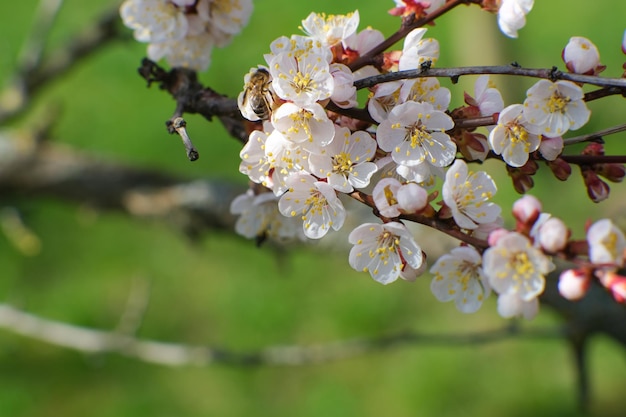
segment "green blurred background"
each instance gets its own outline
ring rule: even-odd
[[[0,298],[43,317],[109,330],[117,324],[134,280],[141,279],[151,284],[150,303],[138,337],[214,346],[243,352],[279,344],[312,344],[407,331],[453,333],[487,330],[503,325],[492,299],[476,315],[462,315],[450,304],[440,304],[430,295],[429,278],[383,286],[348,267],[346,247],[296,248],[282,255],[227,233],[210,233],[194,244],[167,226],[51,200],[3,201],[1,205],[18,207],[43,244],[36,256],[25,256],[0,235]],[[410,346],[326,364],[297,367],[240,368],[224,366],[170,368],[142,363],[114,355],[88,356],[0,331],[0,416],[342,416],[576,416],[575,373],[568,347],[563,341],[512,339],[482,346]],[[30,114],[13,125],[28,128],[53,107],[60,112],[52,140],[111,159],[186,176],[220,178],[245,185],[246,180],[237,170],[240,145],[217,123],[210,124],[195,116],[188,116],[189,130],[202,156],[198,163],[187,163],[178,139],[165,133],[164,124],[173,111],[173,100],[156,88],[148,89],[135,72],[146,47],[130,40],[109,46],[44,90]],[[607,76],[620,77],[624,55],[620,52],[626,3],[553,0],[537,2],[518,41],[507,39],[498,32],[495,17],[465,5],[444,17],[427,33],[441,42],[440,66],[502,64],[516,61],[527,67],[561,66],[560,53],[570,36],[587,36],[599,47]],[[300,21],[310,12],[343,13],[359,8],[362,28],[370,25],[390,35],[399,21],[385,13],[394,2],[258,0],[250,23],[228,48],[214,51],[212,67],[200,79],[221,92],[235,97],[241,87],[243,74],[259,62],[273,38],[298,32]],[[624,208],[623,186],[613,185],[613,199],[598,206],[588,201],[576,169],[571,182],[563,185],[544,172],[537,175],[535,194],[543,198],[545,210],[566,218],[580,238],[585,219],[620,215]],[[591,344],[592,415],[621,416],[625,408],[626,365],[623,348],[600,337]],[[37,1],[0,2],[0,80],[7,80],[29,27]],[[118,2],[66,0],[48,40],[51,50],[64,44],[68,37]],[[623,122],[623,98],[615,97],[591,105],[594,121],[583,130],[589,132]],[[505,103],[520,102],[533,80],[508,81],[502,76],[495,80],[504,91]],[[541,328],[558,324],[558,319],[546,308],[527,328]],[[497,200],[507,208],[516,197],[503,176]],[[606,146],[610,153],[624,152],[625,135],[615,135]],[[473,93],[472,78],[452,87],[456,106],[463,88]],[[499,165],[486,164],[495,176]]]

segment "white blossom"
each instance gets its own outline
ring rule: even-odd
[[[467,164],[458,158],[448,170],[442,189],[442,194],[445,204],[450,208],[453,218],[458,226],[465,229],[475,229],[480,223],[492,223],[500,215],[501,209],[498,205],[490,201],[497,191],[496,185],[492,178],[484,171],[473,172],[468,171]]]
[[[384,224],[364,223],[353,230],[349,236],[349,242],[354,245],[349,253],[349,262],[351,267],[358,271],[369,272],[373,279],[383,284],[388,284],[397,280],[406,264],[415,270],[419,270],[423,262],[422,250],[417,244],[408,230],[401,222],[390,222]]]
[[[335,127],[335,135],[333,141],[318,154],[312,154],[309,159],[311,173],[321,178],[327,178],[329,185],[341,192],[347,193],[351,192],[356,188],[364,188],[369,185],[371,176],[379,169],[374,162],[370,162],[374,157],[376,150],[376,141],[366,131],[357,131],[351,134],[349,129],[341,127]]]
[[[355,33],[359,23],[359,15],[358,10],[344,15],[329,15],[317,13],[311,13],[306,19],[302,21],[302,27],[305,33],[312,38],[319,41],[328,46],[332,46],[343,41]]]
[[[292,175],[287,179],[288,191],[280,197],[278,205],[280,212],[287,217],[302,216],[304,234],[309,238],[319,239],[325,236],[330,229],[339,230],[345,221],[346,213],[344,208],[335,191],[328,183],[319,181],[310,174],[302,173]]]
[[[445,131],[453,128],[454,123],[448,115],[441,111],[435,110],[431,104],[408,101],[393,108],[386,119],[379,126],[377,130],[377,140],[381,149],[390,152],[394,161],[400,165],[414,166],[427,163],[436,167],[443,167],[449,165],[454,159],[457,147]]]
[[[499,314],[504,318],[511,318],[521,316],[528,320],[532,319],[537,315],[539,308],[539,302],[537,297],[527,301],[521,298],[518,293],[513,292],[511,293],[503,293],[498,296],[497,303],[497,309]]]
[[[373,94],[371,93],[367,104],[369,113],[376,122],[381,123],[387,118],[390,111],[397,105],[401,103],[400,94],[401,88],[403,83],[400,81],[393,81],[375,85]]]
[[[421,102],[426,102],[432,105],[435,110],[445,111],[447,110],[451,100],[451,94],[449,89],[441,86],[437,78],[429,77],[424,77],[420,78],[403,80],[400,95],[400,102],[412,101]]]
[[[626,248],[626,239],[622,231],[617,227],[613,223],[610,219],[603,219],[594,223],[587,231],[587,239],[589,246],[589,257],[590,261],[596,264],[608,264],[617,267],[622,267],[624,264],[624,260]]]
[[[286,139],[295,144],[299,144],[313,150],[327,145],[333,140],[335,132],[333,123],[328,117],[323,108],[317,103],[302,107],[290,102],[286,102],[272,113],[272,124]]]
[[[475,100],[482,116],[489,116],[501,112],[504,108],[504,104],[502,96],[499,90],[492,83],[489,75],[482,75],[477,78],[474,86]]]
[[[519,37],[517,31],[525,25],[526,21],[526,16],[531,10],[535,0],[501,0],[500,6],[498,10],[498,24],[502,32],[507,36],[515,38]]]
[[[399,60],[398,67],[399,70],[407,70],[419,68],[421,64],[429,61],[433,64],[435,64],[439,57],[439,45],[438,41],[432,38],[422,39],[427,30],[426,28],[416,28],[407,35],[404,42],[402,53]]]
[[[263,193],[255,196],[251,189],[247,192],[236,197],[232,202],[230,208],[231,213],[240,216],[235,225],[235,231],[239,234],[247,238],[269,238],[280,241],[304,236],[301,232],[301,228],[299,222],[294,218],[288,218],[282,215],[278,209],[278,197],[271,193]]]
[[[496,127],[489,133],[489,142],[490,146],[495,153],[502,156],[503,160],[509,165],[513,167],[522,167],[528,160],[530,153],[538,149],[540,142],[539,134],[540,130],[536,125],[531,124],[523,111],[525,107],[520,104],[514,104],[507,107],[500,113]]]
[[[542,253],[538,248],[534,247],[528,237],[516,232],[508,232],[499,238],[495,245],[487,249],[483,256],[483,268],[489,280],[490,285],[498,294],[514,294],[522,301],[529,302],[543,292],[545,285],[545,275],[555,267],[551,260]]]
[[[345,65],[337,63],[330,64],[330,72],[334,82],[334,87],[330,98],[339,108],[351,108],[357,106],[357,95],[356,88],[354,85],[354,75],[350,69]]]
[[[472,313],[478,310],[490,292],[489,287],[481,266],[482,262],[481,256],[475,248],[468,246],[454,248],[451,253],[441,256],[429,271],[435,276],[431,282],[431,290],[438,300],[444,302],[454,300],[458,310],[464,313]]]
[[[319,101],[330,97],[334,88],[334,80],[330,73],[329,65],[322,56],[314,54],[304,54],[296,57],[288,52],[284,52],[275,56],[271,61],[269,65],[270,73],[273,79],[272,86],[276,94],[282,99],[292,101],[296,104],[303,107],[311,105]]]
[[[538,126],[541,134],[547,137],[561,136],[569,130],[576,130],[588,122],[591,113],[583,100],[584,96],[583,90],[573,82],[562,80],[554,82],[542,79],[528,90],[523,111],[525,117],[530,123]]]

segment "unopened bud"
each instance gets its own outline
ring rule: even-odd
[[[626,170],[623,164],[615,163],[606,163],[602,164],[597,164],[593,166],[593,170],[598,174],[610,181],[615,182],[621,182],[626,174]]]
[[[535,197],[531,195],[525,195],[516,201],[513,205],[513,214],[518,222],[527,225],[532,226],[538,218],[541,212],[542,208],[541,202]]]
[[[600,59],[597,47],[589,40],[583,37],[572,37],[562,52],[562,57],[568,70],[573,73],[590,75],[597,74],[599,68],[605,69],[600,64]]]
[[[570,164],[561,158],[557,158],[553,161],[548,161],[547,164],[550,169],[556,178],[562,181],[564,181],[568,179],[572,172]]]
[[[552,161],[556,159],[563,151],[564,145],[562,137],[557,137],[551,138],[543,137],[539,147],[539,151],[545,160]]]
[[[590,277],[584,270],[570,269],[562,272],[559,277],[558,288],[560,294],[565,298],[572,301],[581,299],[586,293],[590,284]]]
[[[561,251],[566,247],[570,234],[570,232],[562,220],[555,217],[550,217],[540,226],[538,237],[538,242],[543,249],[549,252],[554,253]]]
[[[602,181],[594,171],[590,169],[582,169],[581,171],[587,191],[589,197],[596,203],[604,200],[608,198],[610,191],[610,187],[603,181]]]
[[[428,203],[428,192],[422,187],[415,183],[409,183],[401,186],[397,191],[396,195],[399,209],[407,213],[414,213],[420,211],[425,208]]]

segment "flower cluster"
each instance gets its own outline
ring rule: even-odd
[[[135,39],[149,44],[147,52],[149,58],[156,61],[165,58],[170,65],[198,70],[206,70],[210,64],[211,51],[213,47],[222,47],[227,45],[231,40],[247,23],[252,11],[252,0],[127,0],[120,6],[120,13],[125,25],[134,30]]]
[[[515,231],[504,230],[500,207],[493,200],[498,188],[489,173],[470,169],[469,163],[499,156],[515,174],[523,192],[529,188],[525,182],[539,158],[552,163],[556,174],[564,144],[562,134],[582,127],[590,117],[582,89],[575,82],[540,80],[527,90],[525,101],[505,106],[502,96],[486,74],[475,79],[474,97],[465,92],[463,106],[450,110],[451,92],[435,78],[423,77],[382,82],[373,85],[360,109],[354,81],[397,71],[431,68],[439,59],[439,42],[426,36],[427,29],[417,27],[406,36],[401,50],[383,52],[374,59],[367,54],[384,40],[381,33],[371,28],[359,31],[359,12],[342,15],[311,14],[301,23],[304,34],[274,39],[264,57],[265,62],[250,69],[237,102],[251,132],[241,152],[240,170],[255,184],[255,191],[239,198],[231,211],[242,215],[237,230],[246,236],[302,236],[316,240],[342,228],[348,215],[342,198],[345,194],[371,207],[381,223],[363,222],[349,234],[351,268],[368,273],[381,284],[414,279],[427,269],[426,257],[405,221],[430,224],[464,242],[432,264],[431,290],[439,301],[453,301],[464,314],[476,311],[493,290],[498,296],[498,312],[505,317],[532,317],[538,312],[538,297],[546,286],[546,275],[555,268],[550,256],[574,254],[569,230],[561,220],[541,211],[541,204],[533,197],[524,197],[514,205]],[[603,274],[596,274],[618,298],[626,286],[626,278],[616,277],[614,266],[623,264],[624,237],[605,225],[601,232],[589,232],[590,261],[603,264]],[[594,45],[581,38],[572,38],[562,55],[571,72],[596,73],[602,69]],[[516,36],[533,4],[527,0],[504,0],[490,3],[499,14],[500,28],[510,36]],[[397,1],[392,14],[426,16],[446,2]],[[618,179],[620,172],[599,165],[592,169]],[[479,128],[454,122],[473,118],[482,120]],[[290,222],[278,222],[276,214],[281,212]],[[301,223],[296,234],[292,224]]]

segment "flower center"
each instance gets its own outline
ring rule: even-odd
[[[566,97],[564,97],[558,92],[554,92],[548,101],[547,106],[550,113],[562,113],[562,114],[566,112],[566,107],[570,100]]]

